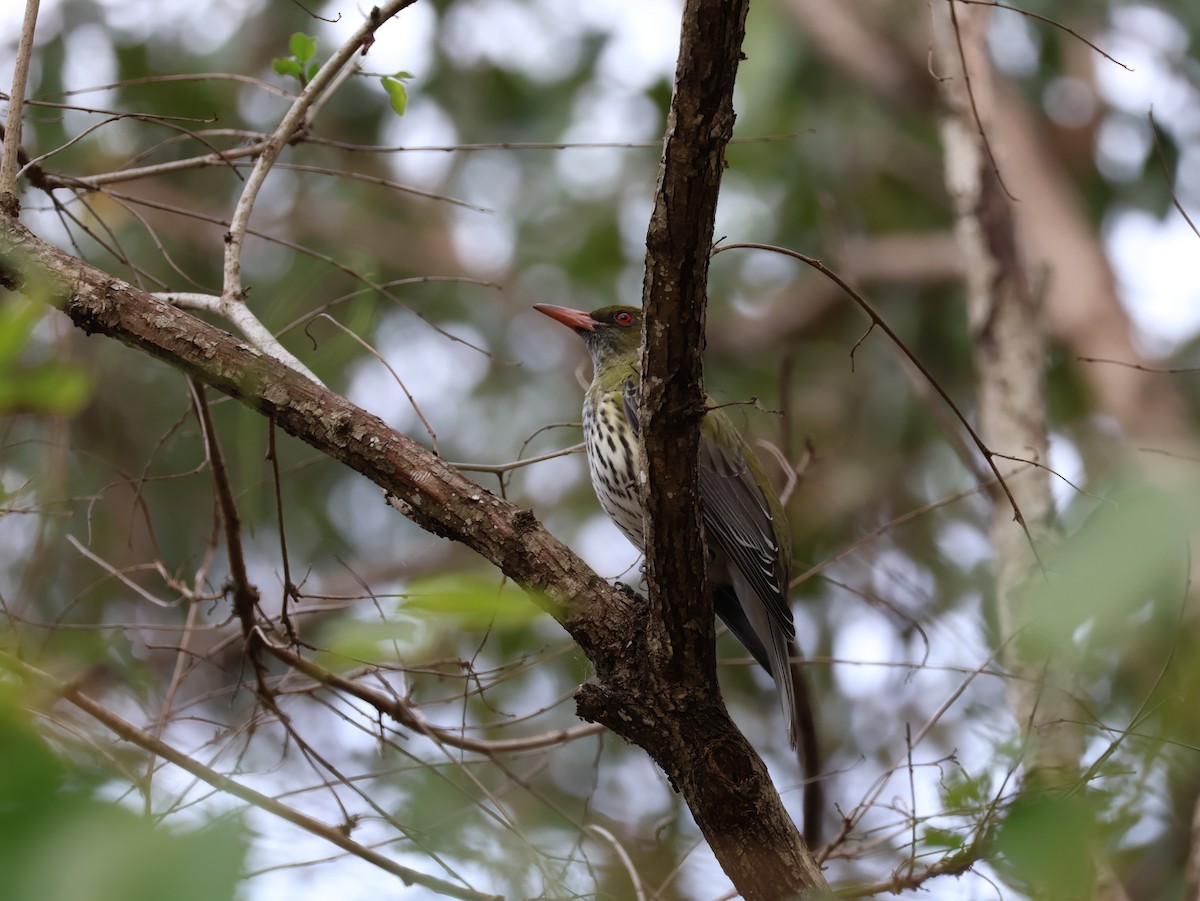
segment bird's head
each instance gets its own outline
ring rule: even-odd
[[[565,307],[546,304],[535,304],[534,308],[573,330],[584,340],[592,359],[594,370],[600,371],[617,364],[636,365],[639,359],[642,325],[642,310],[636,307],[615,305],[601,308],[588,313]]]

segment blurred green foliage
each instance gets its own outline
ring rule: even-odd
[[[117,775],[71,762],[47,743],[18,704],[14,684],[0,682],[0,869],[4,874],[4,897],[10,901],[42,901],[67,898],[77,901],[218,901],[235,897],[246,849],[246,833],[235,820],[213,822],[196,829],[172,830],[101,796]]]
[[[24,413],[70,416],[78,412],[87,400],[91,390],[88,374],[80,364],[68,361],[45,360],[29,362],[28,353],[36,326],[47,317],[47,306],[33,296],[9,294],[0,298],[0,416]]]

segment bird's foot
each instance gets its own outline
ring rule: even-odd
[[[645,597],[634,588],[626,583],[620,581],[616,581],[613,586],[629,599],[639,601],[644,601]]]

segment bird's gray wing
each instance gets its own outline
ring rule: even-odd
[[[789,578],[786,563],[786,550],[779,547],[769,502],[765,493],[771,488],[759,485],[746,460],[748,450],[734,432],[732,424],[725,421],[716,432],[710,429],[701,433],[698,475],[703,521],[711,551],[722,553],[766,608],[772,626],[777,629],[790,641],[795,637],[793,614],[787,599]],[[719,411],[710,411],[708,416],[720,416]],[[713,440],[716,433],[728,440]]]
[[[698,473],[703,523],[711,551],[721,553],[735,567],[766,608],[772,625],[791,641],[795,636],[794,618],[787,597],[789,574],[776,538],[769,503],[746,461],[745,450],[732,425],[720,411],[711,410],[705,415],[723,418],[720,431],[731,439],[719,446],[705,431],[701,433]],[[631,378],[624,382],[622,396],[626,415],[636,435],[638,431],[638,384]],[[759,652],[766,642],[766,636],[758,636],[758,648],[753,647],[743,636],[744,628],[739,629],[723,614],[724,619],[758,659],[766,665]]]
[[[718,418],[701,431],[698,465],[698,476],[702,521],[712,562],[719,565],[710,569],[716,612],[753,656],[773,676],[788,729],[789,743],[795,748],[802,736],[808,768],[819,768],[819,757],[815,750],[815,727],[806,684],[797,692],[797,672],[791,664],[795,634],[794,619],[788,599],[788,550],[779,547],[768,497],[770,486],[760,485],[746,459],[751,452],[722,411],[712,409],[705,415]],[[638,385],[631,379],[623,385],[623,403],[627,418],[637,432]]]
[[[622,399],[626,417],[636,438],[640,433],[640,424],[638,419],[639,385],[632,376],[622,384]]]

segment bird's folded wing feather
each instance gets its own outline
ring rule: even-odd
[[[772,622],[792,641],[795,635],[793,615],[787,600],[787,574],[775,535],[769,503],[748,465],[741,440],[735,439],[721,443],[713,440],[711,431],[701,431],[698,480],[706,538],[714,550],[720,550],[741,573],[767,609]],[[627,418],[637,434],[638,386],[631,378],[623,385],[623,402]],[[736,435],[733,425],[727,421],[721,423],[721,432],[732,437]],[[725,418],[719,410],[710,410],[707,415]]]

